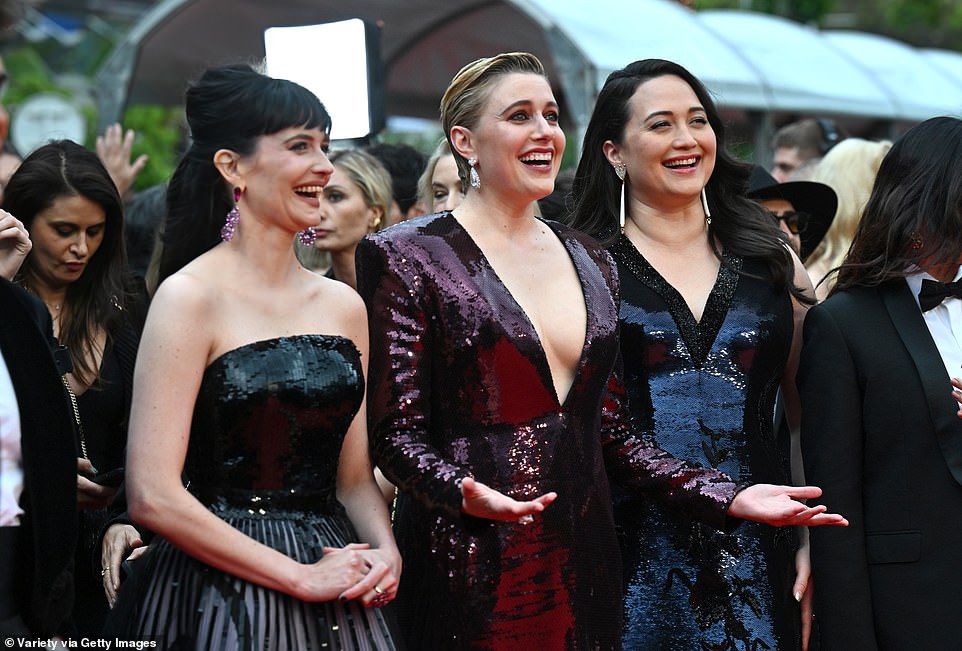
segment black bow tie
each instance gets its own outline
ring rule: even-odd
[[[924,312],[929,310],[941,304],[944,299],[952,297],[957,298],[962,298],[962,280],[949,283],[943,283],[923,278],[918,297],[921,309]]]

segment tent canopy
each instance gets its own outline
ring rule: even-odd
[[[855,52],[841,40],[778,17],[743,11],[691,11],[670,0],[608,0],[602,5],[581,0],[357,0],[341,3],[294,0],[267,2],[256,0],[163,0],[147,13],[110,56],[98,75],[97,91],[102,127],[120,118],[127,103],[181,104],[186,83],[208,66],[240,61],[256,61],[264,56],[263,32],[267,27],[315,24],[361,17],[380,26],[385,114],[437,119],[439,99],[451,78],[465,62],[504,51],[526,50],[542,60],[577,132],[586,124],[596,93],[609,73],[636,59],[655,57],[675,60],[697,75],[715,95],[720,106],[767,112],[779,111],[862,116],[885,120],[911,120],[943,112],[957,103],[955,88],[946,95],[948,59],[899,46],[912,55],[916,79],[899,81],[912,87],[910,99],[892,90],[898,85],[876,67],[866,68],[852,58],[869,56]],[[338,62],[338,52],[319,47],[318,76]]]

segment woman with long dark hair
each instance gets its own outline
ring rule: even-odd
[[[75,582],[75,619],[80,636],[98,637],[109,608],[102,586],[99,546],[101,530],[108,518],[107,509],[122,478],[134,365],[140,328],[126,273],[122,202],[113,181],[97,155],[73,141],[61,140],[41,146],[24,160],[5,188],[2,207],[23,222],[34,244],[15,278],[20,285],[41,298],[52,316],[55,337],[67,348],[73,369],[63,377],[72,394],[78,425],[78,500],[81,507]]]
[[[722,120],[704,85],[680,64],[648,58],[611,73],[603,86],[588,125],[572,191],[576,204],[571,224],[603,241],[615,259],[621,283],[620,339],[631,422],[635,430],[678,458],[724,472],[740,483],[801,484],[796,439],[779,438],[772,425],[776,394],[781,387],[790,424],[797,436],[798,402],[794,381],[802,320],[813,295],[806,273],[773,219],[745,195],[751,168],[726,153]],[[791,527],[777,529],[758,522],[745,522],[730,533],[710,528],[676,505],[653,502],[631,492],[615,489],[614,506],[624,564],[626,626],[623,645],[629,649],[760,648],[797,649],[807,642],[810,609],[808,553]]]
[[[962,375],[962,291],[962,119],[939,116],[912,127],[896,141],[884,158],[831,295],[808,314],[798,380],[803,406],[802,439],[806,473],[823,487],[826,503],[845,510],[852,524],[844,535],[812,531],[812,564],[822,649],[956,649],[962,636],[957,587],[962,577],[962,424],[956,416],[962,394],[949,395],[949,379]]]

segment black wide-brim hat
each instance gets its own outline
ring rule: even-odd
[[[803,230],[799,233],[800,241],[800,259],[804,262],[820,243],[835,217],[838,205],[838,199],[834,190],[828,185],[812,181],[792,181],[780,183],[760,166],[754,165],[750,176],[748,197],[756,201],[780,199],[790,202],[796,211],[806,213],[808,217]]]

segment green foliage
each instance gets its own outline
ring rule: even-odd
[[[136,133],[132,155],[134,159],[141,154],[147,154],[148,162],[135,181],[134,190],[142,190],[159,183],[166,183],[173,171],[181,151],[181,135],[185,130],[183,124],[183,109],[179,107],[165,107],[153,105],[132,105],[126,110],[123,123],[125,129],[133,129]]]

